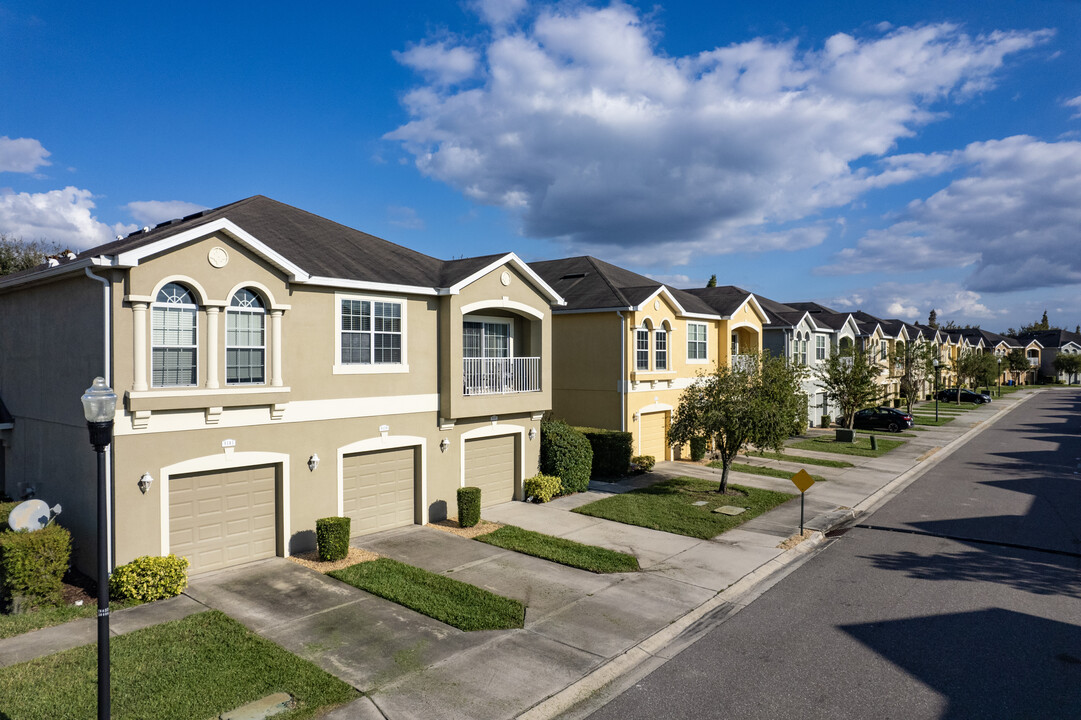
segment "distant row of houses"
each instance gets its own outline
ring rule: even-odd
[[[549,411],[576,424],[631,431],[636,453],[672,458],[665,435],[680,394],[703,371],[767,349],[814,368],[839,347],[862,347],[885,364],[898,343],[933,342],[947,360],[968,348],[1000,354],[1021,346],[1033,366],[1017,380],[1032,383],[1052,352],[1081,352],[1077,337],[1005,338],[981,331],[947,331],[804,303],[779,303],[732,286],[680,290],[587,256],[527,264],[511,253],[444,262],[259,195],[143,230],[0,281],[0,493],[17,498],[33,494],[64,506],[63,523],[74,532],[79,567],[95,567],[94,458],[78,399],[95,376],[102,375],[120,397],[107,465],[113,526],[110,564],[124,563],[139,555],[184,554],[198,573],[312,548],[316,518],[348,516],[357,535],[453,515],[457,487],[479,485],[484,505],[522,498],[524,479],[538,472],[540,419]],[[810,379],[806,388],[811,418],[831,411],[819,387]],[[898,395],[896,372],[882,373],[883,399]],[[952,383],[947,361],[941,383]]]

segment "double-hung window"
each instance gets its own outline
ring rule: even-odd
[[[153,387],[192,386],[197,385],[198,329],[197,316],[198,308],[189,290],[179,283],[168,283],[160,290],[152,307],[151,353],[152,357],[152,383]]]
[[[822,335],[816,335],[816,348],[815,352],[816,360],[824,360],[826,357],[826,338]]]
[[[703,361],[707,359],[707,326],[703,323],[687,323],[687,330],[688,337],[687,344],[687,357],[689,361],[699,360]]]
[[[808,357],[808,343],[806,339],[801,341],[801,355],[800,360],[802,365],[807,365]]]
[[[341,297],[339,301],[340,366],[386,366],[403,364],[403,302]]]
[[[649,329],[640,329],[636,331],[636,370],[649,370]]]
[[[667,338],[667,332],[662,328],[655,331],[655,370],[667,370],[668,366],[667,357],[668,357]]]
[[[265,384],[265,357],[266,353],[265,308],[258,295],[247,289],[241,289],[235,293],[226,312],[226,383],[231,385],[240,384]]]

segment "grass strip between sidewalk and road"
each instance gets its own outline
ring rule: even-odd
[[[953,421],[954,417],[948,417],[940,415],[940,419],[936,421],[933,415],[913,415],[913,420],[916,425],[933,426],[940,426],[945,425]]]
[[[209,611],[111,638],[111,695],[112,717],[145,720],[180,720],[212,718],[275,692],[287,692],[295,697],[299,706],[276,717],[285,720],[308,718],[361,696],[356,690],[311,663],[258,636],[218,611]],[[45,720],[97,717],[97,648],[95,643],[0,669],[0,715],[15,720]]]
[[[886,430],[876,430],[854,429],[855,433],[870,435],[875,435],[881,438],[886,437],[919,437],[911,431],[917,428],[908,428],[907,431],[894,433]]]
[[[829,452],[834,453],[867,457],[878,457],[892,450],[905,444],[905,441],[887,439],[879,437],[877,441],[878,449],[872,450],[870,444],[870,438],[858,438],[854,443],[838,442],[832,437],[828,436],[822,436],[792,443],[787,446],[796,449]]]
[[[848,468],[855,467],[854,463],[842,460],[836,460],[768,451],[752,451],[747,453],[748,456],[772,459],[801,464],[808,464],[826,467],[841,468]]]
[[[328,573],[329,576],[465,631],[520,628],[524,626],[525,606],[520,602],[451,578],[387,558],[379,558]]]
[[[572,567],[598,573],[636,572],[640,569],[638,558],[629,554],[523,529],[512,525],[506,525],[494,531],[477,537],[476,540],[502,548],[529,555]]]
[[[709,539],[734,528],[795,497],[791,494],[729,484],[729,494],[718,494],[718,481],[687,477],[674,478],[643,488],[605,498],[573,509],[573,512],[632,525],[703,539]],[[725,505],[747,508],[743,514],[732,516],[712,512],[714,509]]]
[[[796,473],[783,469],[746,464],[733,462],[730,466],[731,471],[757,475],[767,476],[784,479],[790,479]],[[719,470],[723,470],[723,464],[717,460],[708,464],[709,467]],[[811,477],[817,482],[823,482],[829,480],[821,476],[812,474]]]

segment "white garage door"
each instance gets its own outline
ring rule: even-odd
[[[346,455],[343,459],[343,515],[351,519],[351,534],[355,536],[412,524],[414,520],[416,477],[416,448],[406,448]]]
[[[666,435],[666,412],[661,412],[643,414],[640,416],[641,450],[639,454],[652,456],[659,461],[667,459],[665,439]]]
[[[191,564],[188,573],[195,574],[274,556],[277,548],[276,527],[276,489],[277,465],[268,465],[248,468],[171,476],[169,483],[169,523],[170,551],[179,556],[187,557]]]
[[[467,441],[465,445],[465,485],[481,488],[481,499],[482,507],[506,502],[514,499],[514,489],[516,470],[516,435],[507,435]]]

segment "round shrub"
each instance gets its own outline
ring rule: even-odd
[[[582,433],[561,420],[544,421],[541,426],[540,468],[542,473],[559,477],[562,483],[562,494],[582,492],[588,489],[593,453],[589,442]]]
[[[324,562],[341,560],[348,556],[351,519],[347,517],[327,517],[316,520],[316,536],[319,560]]]
[[[457,489],[457,497],[458,519],[460,527],[472,527],[478,524],[480,520],[481,510],[481,488],[468,486]]]
[[[111,597],[122,600],[127,599],[143,602],[148,602],[178,596],[187,587],[187,570],[189,563],[188,559],[170,554],[164,557],[142,556],[125,565],[117,566],[109,580]]]
[[[690,441],[691,460],[696,462],[702,460],[705,456],[707,445],[707,439],[703,437],[693,437]]]
[[[544,503],[548,502],[560,492],[562,485],[559,477],[546,475],[542,474],[538,474],[524,481],[524,494],[527,499],[531,497],[537,502]]]
[[[652,470],[656,461],[655,456],[649,455],[639,455],[631,458],[631,463],[636,466],[640,472],[648,472]]]
[[[71,537],[69,531],[55,523],[38,530],[17,532],[9,529],[0,533],[0,602],[5,610],[22,611],[37,606],[59,605],[62,600],[62,579],[68,569],[71,549]]]

